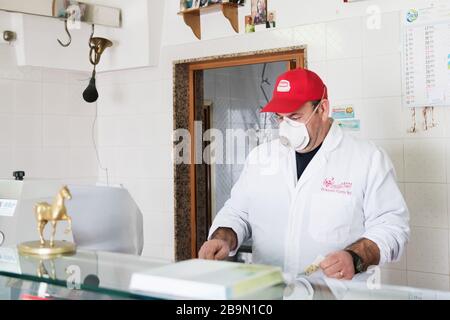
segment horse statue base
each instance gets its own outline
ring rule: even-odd
[[[42,256],[50,256],[66,254],[75,253],[76,251],[76,245],[73,243],[65,241],[54,241],[53,246],[51,246],[49,241],[45,241],[43,246],[40,241],[32,241],[30,242],[25,242],[18,245],[18,249],[19,253],[23,255]]]

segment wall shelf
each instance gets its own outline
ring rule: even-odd
[[[228,19],[232,27],[236,33],[239,33],[239,17],[238,10],[241,5],[234,3],[219,3],[215,4],[211,4],[205,7],[185,10],[178,13],[178,15],[182,15],[186,24],[191,28],[194,34],[197,38],[201,40],[201,22],[200,18],[202,13],[208,13],[222,11],[223,15]]]
[[[12,30],[17,33],[17,39],[11,50],[15,55],[17,66],[24,67],[32,66],[42,68],[49,68],[91,73],[93,68],[89,60],[89,51],[88,40],[92,33],[91,25],[87,23],[81,23],[79,28],[75,28],[70,31],[73,40],[71,45],[67,48],[60,46],[56,39],[61,38],[66,39],[64,24],[57,18],[47,17],[31,14],[14,14],[0,10],[0,38],[2,30]],[[93,2],[112,6],[119,8],[113,12],[120,12],[127,22],[132,20],[137,23],[124,23],[118,28],[96,24],[95,35],[105,37],[113,41],[114,45],[110,50],[106,50],[96,72],[105,72],[154,66],[159,64],[165,6],[167,1],[157,0],[135,0],[131,1],[115,0],[89,0],[89,3]],[[35,8],[38,3],[53,2],[44,0],[27,1],[23,8]],[[7,2],[0,0],[0,7]],[[36,6],[29,6],[31,2],[36,2]],[[0,48],[4,46],[0,40]],[[21,0],[17,4],[25,2]]]

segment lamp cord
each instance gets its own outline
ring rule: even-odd
[[[100,169],[101,170],[105,171],[106,175],[107,186],[109,186],[109,171],[107,167],[103,167],[102,163],[101,162],[97,145],[95,137],[95,130],[98,117],[98,107],[96,102],[95,105],[95,115],[94,120],[92,125],[92,129],[91,134],[92,132],[92,137],[93,145],[95,150],[97,161],[98,166]]]

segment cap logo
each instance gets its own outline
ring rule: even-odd
[[[277,90],[277,92],[290,92],[291,88],[290,82],[287,80],[281,80],[278,85]]]

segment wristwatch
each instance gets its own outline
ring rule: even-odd
[[[364,271],[364,267],[363,262],[361,257],[353,251],[348,249],[344,251],[348,252],[351,256],[352,256],[355,273],[355,274],[360,273],[361,273]]]

